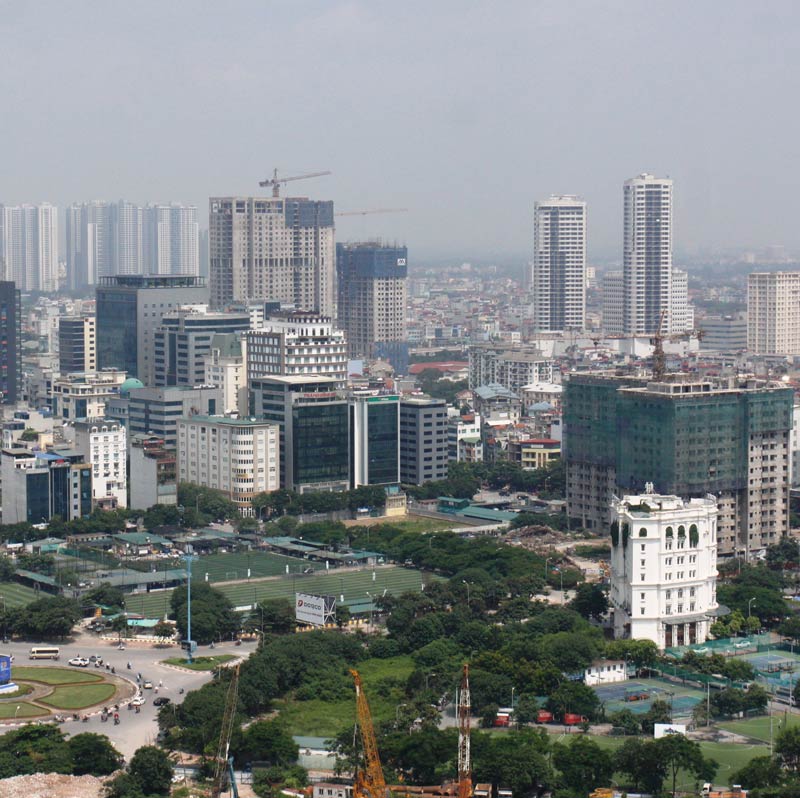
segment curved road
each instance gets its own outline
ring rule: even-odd
[[[116,675],[135,683],[137,674],[141,673],[143,680],[149,679],[156,686],[162,682],[158,695],[167,697],[174,703],[180,703],[188,692],[199,687],[211,678],[211,673],[185,671],[161,664],[162,660],[186,654],[174,646],[156,648],[152,643],[125,642],[127,650],[119,651],[116,642],[104,641],[91,634],[80,632],[68,642],[59,645],[61,655],[58,663],[47,660],[28,660],[28,654],[33,642],[15,642],[0,645],[0,653],[13,655],[12,680],[15,665],[54,665],[68,667],[67,662],[73,656],[100,655],[116,669]],[[112,721],[102,722],[99,713],[103,703],[78,714],[92,714],[87,722],[73,721],[69,712],[59,713],[71,719],[59,727],[68,735],[88,731],[106,734],[127,760],[140,746],[154,743],[158,732],[156,720],[158,708],[153,706],[154,690],[143,690],[146,701],[137,715],[134,710],[120,709],[120,724],[116,727]],[[195,656],[230,654],[246,657],[256,646],[255,642],[243,642],[240,647],[231,643],[219,644],[212,650],[205,646],[199,646]],[[0,734],[21,724],[7,721],[0,723]],[[127,662],[131,662],[131,670],[127,669]],[[88,669],[95,671],[91,664]],[[179,692],[183,687],[184,695]]]

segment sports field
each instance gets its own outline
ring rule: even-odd
[[[32,588],[15,583],[4,582],[0,584],[0,594],[5,600],[6,606],[10,608],[15,607],[24,606],[39,598],[39,594]]]
[[[626,709],[636,714],[643,714],[650,709],[654,700],[660,699],[670,703],[674,717],[690,717],[694,706],[704,698],[705,694],[700,690],[659,679],[638,679],[597,686],[594,689],[603,704],[608,714]]]
[[[193,576],[199,580],[206,580],[212,583],[247,579],[249,569],[251,578],[277,576],[287,573],[287,566],[290,573],[301,573],[307,569],[320,570],[325,568],[324,563],[315,562],[268,552],[240,552],[236,553],[210,555],[199,557],[193,564]]]
[[[716,725],[723,729],[759,741],[770,742],[770,728],[773,741],[782,729],[800,726],[800,716],[784,711],[773,711],[771,716],[764,715],[744,720],[737,720],[717,723]]]
[[[298,574],[260,581],[245,581],[234,584],[219,585],[218,589],[230,599],[234,607],[247,607],[266,599],[285,599],[292,602],[295,592],[336,595],[338,601],[344,596],[344,605],[369,603],[368,591],[374,597],[383,593],[398,594],[406,592],[418,592],[422,589],[423,575],[419,571],[401,567],[379,567],[374,570],[345,571],[309,574]],[[126,610],[152,618],[161,617],[168,608],[172,590],[126,595]],[[424,580],[440,579],[426,574]]]

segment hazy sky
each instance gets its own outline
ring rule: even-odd
[[[49,201],[62,205],[91,198],[196,202],[205,227],[208,196],[259,192],[258,181],[277,166],[285,172],[331,170],[332,176],[295,184],[291,193],[335,200],[337,210],[401,206],[409,213],[339,220],[338,239],[378,236],[407,243],[413,262],[445,256],[457,259],[527,257],[532,237],[530,218],[534,201],[554,193],[577,193],[589,201],[589,256],[615,256],[621,248],[622,180],[645,170],[676,179],[676,250],[774,245],[800,248],[799,132],[800,68],[800,3],[745,0],[454,2],[446,0],[272,1],[83,0],[0,0],[0,140],[3,149],[0,202]]]

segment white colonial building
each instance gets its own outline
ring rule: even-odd
[[[715,497],[695,498],[686,501],[677,496],[654,494],[649,484],[649,491],[640,495],[630,495],[612,499],[611,552],[611,589],[610,600],[614,621],[615,638],[650,639],[661,649],[705,641],[718,610],[716,595],[717,521],[717,505]]]

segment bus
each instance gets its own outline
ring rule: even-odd
[[[29,659],[33,660],[36,659],[47,659],[58,660],[60,655],[60,649],[57,647],[46,647],[38,646],[30,649],[29,655]]]

